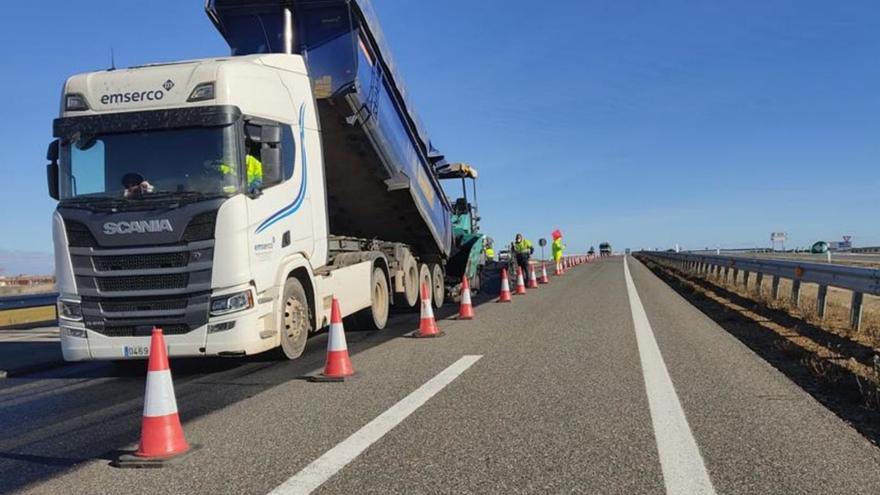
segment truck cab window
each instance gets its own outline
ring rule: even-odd
[[[59,185],[61,201],[73,200],[85,195],[93,200],[97,198],[142,200],[153,196],[200,195],[205,197],[236,194],[240,190],[239,161],[239,145],[235,140],[236,134],[233,125],[216,127],[178,128],[99,134],[93,137],[74,135],[60,146]],[[151,194],[130,194],[126,177],[142,176],[143,190]]]
[[[94,139],[89,142],[79,142],[69,147],[72,165],[70,171],[69,187],[74,195],[84,195],[102,193],[106,190],[105,175],[105,149],[104,142],[99,139]]]
[[[258,143],[248,139],[246,143],[246,156],[248,180],[248,186],[258,185],[262,190],[271,187],[291,178],[293,174],[295,159],[295,143],[290,125],[282,125],[281,134],[281,141],[277,144]],[[276,153],[280,156],[280,160],[269,159],[269,152]],[[258,160],[259,164],[253,161]]]
[[[296,145],[294,141],[292,130],[289,126],[284,125],[282,129],[281,154],[281,158],[284,180],[289,180],[293,175],[296,151]]]

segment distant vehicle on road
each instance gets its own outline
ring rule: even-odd
[[[588,254],[590,255],[594,255],[595,253],[595,249],[592,245],[589,249]]]
[[[599,245],[600,252],[600,256],[610,256],[612,253],[612,248],[609,242],[604,242]]]

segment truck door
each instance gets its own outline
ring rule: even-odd
[[[262,149],[263,179],[259,195],[250,194],[248,201],[248,210],[251,236],[252,266],[259,286],[266,287],[274,280],[279,260],[297,251],[310,258],[314,247],[314,229],[307,187],[307,172],[301,156],[301,147],[297,141],[294,129],[291,125],[272,123],[281,127],[280,138],[278,144],[256,143],[247,136],[259,132],[252,129],[246,132],[246,148],[252,154],[258,149]],[[272,153],[277,154],[277,168],[273,163]],[[278,151],[271,151],[276,146]]]

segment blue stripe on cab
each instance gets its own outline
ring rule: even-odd
[[[304,144],[304,116],[305,104],[303,103],[300,108],[299,114],[300,136],[300,145],[302,160],[302,180],[296,198],[289,204],[272,214],[257,227],[256,232],[258,234],[277,222],[286,217],[291,215],[299,209],[304,201],[307,179],[307,157]]]

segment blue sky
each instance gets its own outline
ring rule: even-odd
[[[853,234],[856,245],[879,245],[880,67],[880,10],[875,2],[763,1],[669,1],[665,2],[460,0],[437,1],[373,0],[411,97],[437,146],[451,159],[470,162],[481,170],[480,197],[484,230],[500,241],[520,230],[533,240],[561,227],[570,248],[585,249],[606,239],[617,247],[742,247],[769,244],[770,231],[787,230],[793,246]],[[68,2],[15,2],[7,8],[0,40],[0,93],[4,98],[0,135],[6,158],[2,161],[0,266],[8,273],[51,270],[50,216],[54,205],[45,193],[44,156],[63,81],[70,73],[107,68],[112,45],[118,66],[227,54],[227,48],[202,11],[203,0],[148,2],[88,1],[73,9]]]

